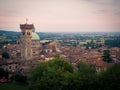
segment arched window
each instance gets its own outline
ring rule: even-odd
[[[25,32],[21,33],[24,35],[25,35]]]
[[[30,32],[27,32],[27,35],[30,35]]]
[[[29,32],[27,32],[27,35],[29,35]]]

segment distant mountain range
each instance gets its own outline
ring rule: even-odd
[[[88,36],[88,37],[93,36],[99,36],[97,35],[101,36],[105,36],[103,37],[110,36],[120,36],[120,32],[37,32],[40,37],[41,40],[46,39],[53,39],[54,41],[55,38],[62,39],[79,39],[77,38]],[[11,31],[4,30],[0,30],[0,36],[3,36],[4,35],[8,37],[8,38],[13,37],[11,38],[18,37],[21,35],[21,32]]]
[[[0,35],[20,35],[20,32],[11,31],[1,30],[0,31]]]

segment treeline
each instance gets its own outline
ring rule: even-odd
[[[109,47],[120,47],[120,35],[119,37],[113,38],[109,40],[105,40],[105,45],[107,45]]]
[[[102,71],[101,73],[97,73],[95,67],[91,65],[83,63],[83,62],[78,64],[77,68],[74,67],[69,63],[65,61],[59,59],[59,58],[55,58],[57,59],[49,61],[41,63],[40,63],[30,70],[30,74],[28,77],[21,75],[23,74],[17,73],[13,74],[13,76],[12,76],[8,79],[9,73],[0,68],[0,80],[2,80],[4,76],[6,79],[10,80],[10,83],[15,83],[23,85],[28,85],[29,89],[30,90],[120,90],[120,64],[115,64],[107,69],[106,71]]]
[[[69,63],[64,61],[57,58],[57,59],[42,63],[39,64],[30,71],[30,75],[28,79],[29,85],[29,89],[32,90],[120,90],[120,64],[116,64],[108,68],[107,70],[100,73],[97,73],[95,68],[94,66],[83,63],[81,63],[76,67],[78,68],[73,68],[73,66]]]
[[[16,44],[16,42],[21,33],[20,32],[8,31],[1,30],[0,33],[0,45],[8,44],[8,43],[12,44]]]

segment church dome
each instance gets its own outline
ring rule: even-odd
[[[33,32],[32,33],[32,40],[40,40],[40,38],[37,33]]]

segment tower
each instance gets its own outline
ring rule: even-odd
[[[31,60],[32,58],[32,47],[31,49],[32,41],[32,33],[34,30],[34,25],[33,24],[29,24],[25,23],[27,24],[20,24],[21,34],[22,32],[21,39],[21,59],[25,61],[26,60]]]

